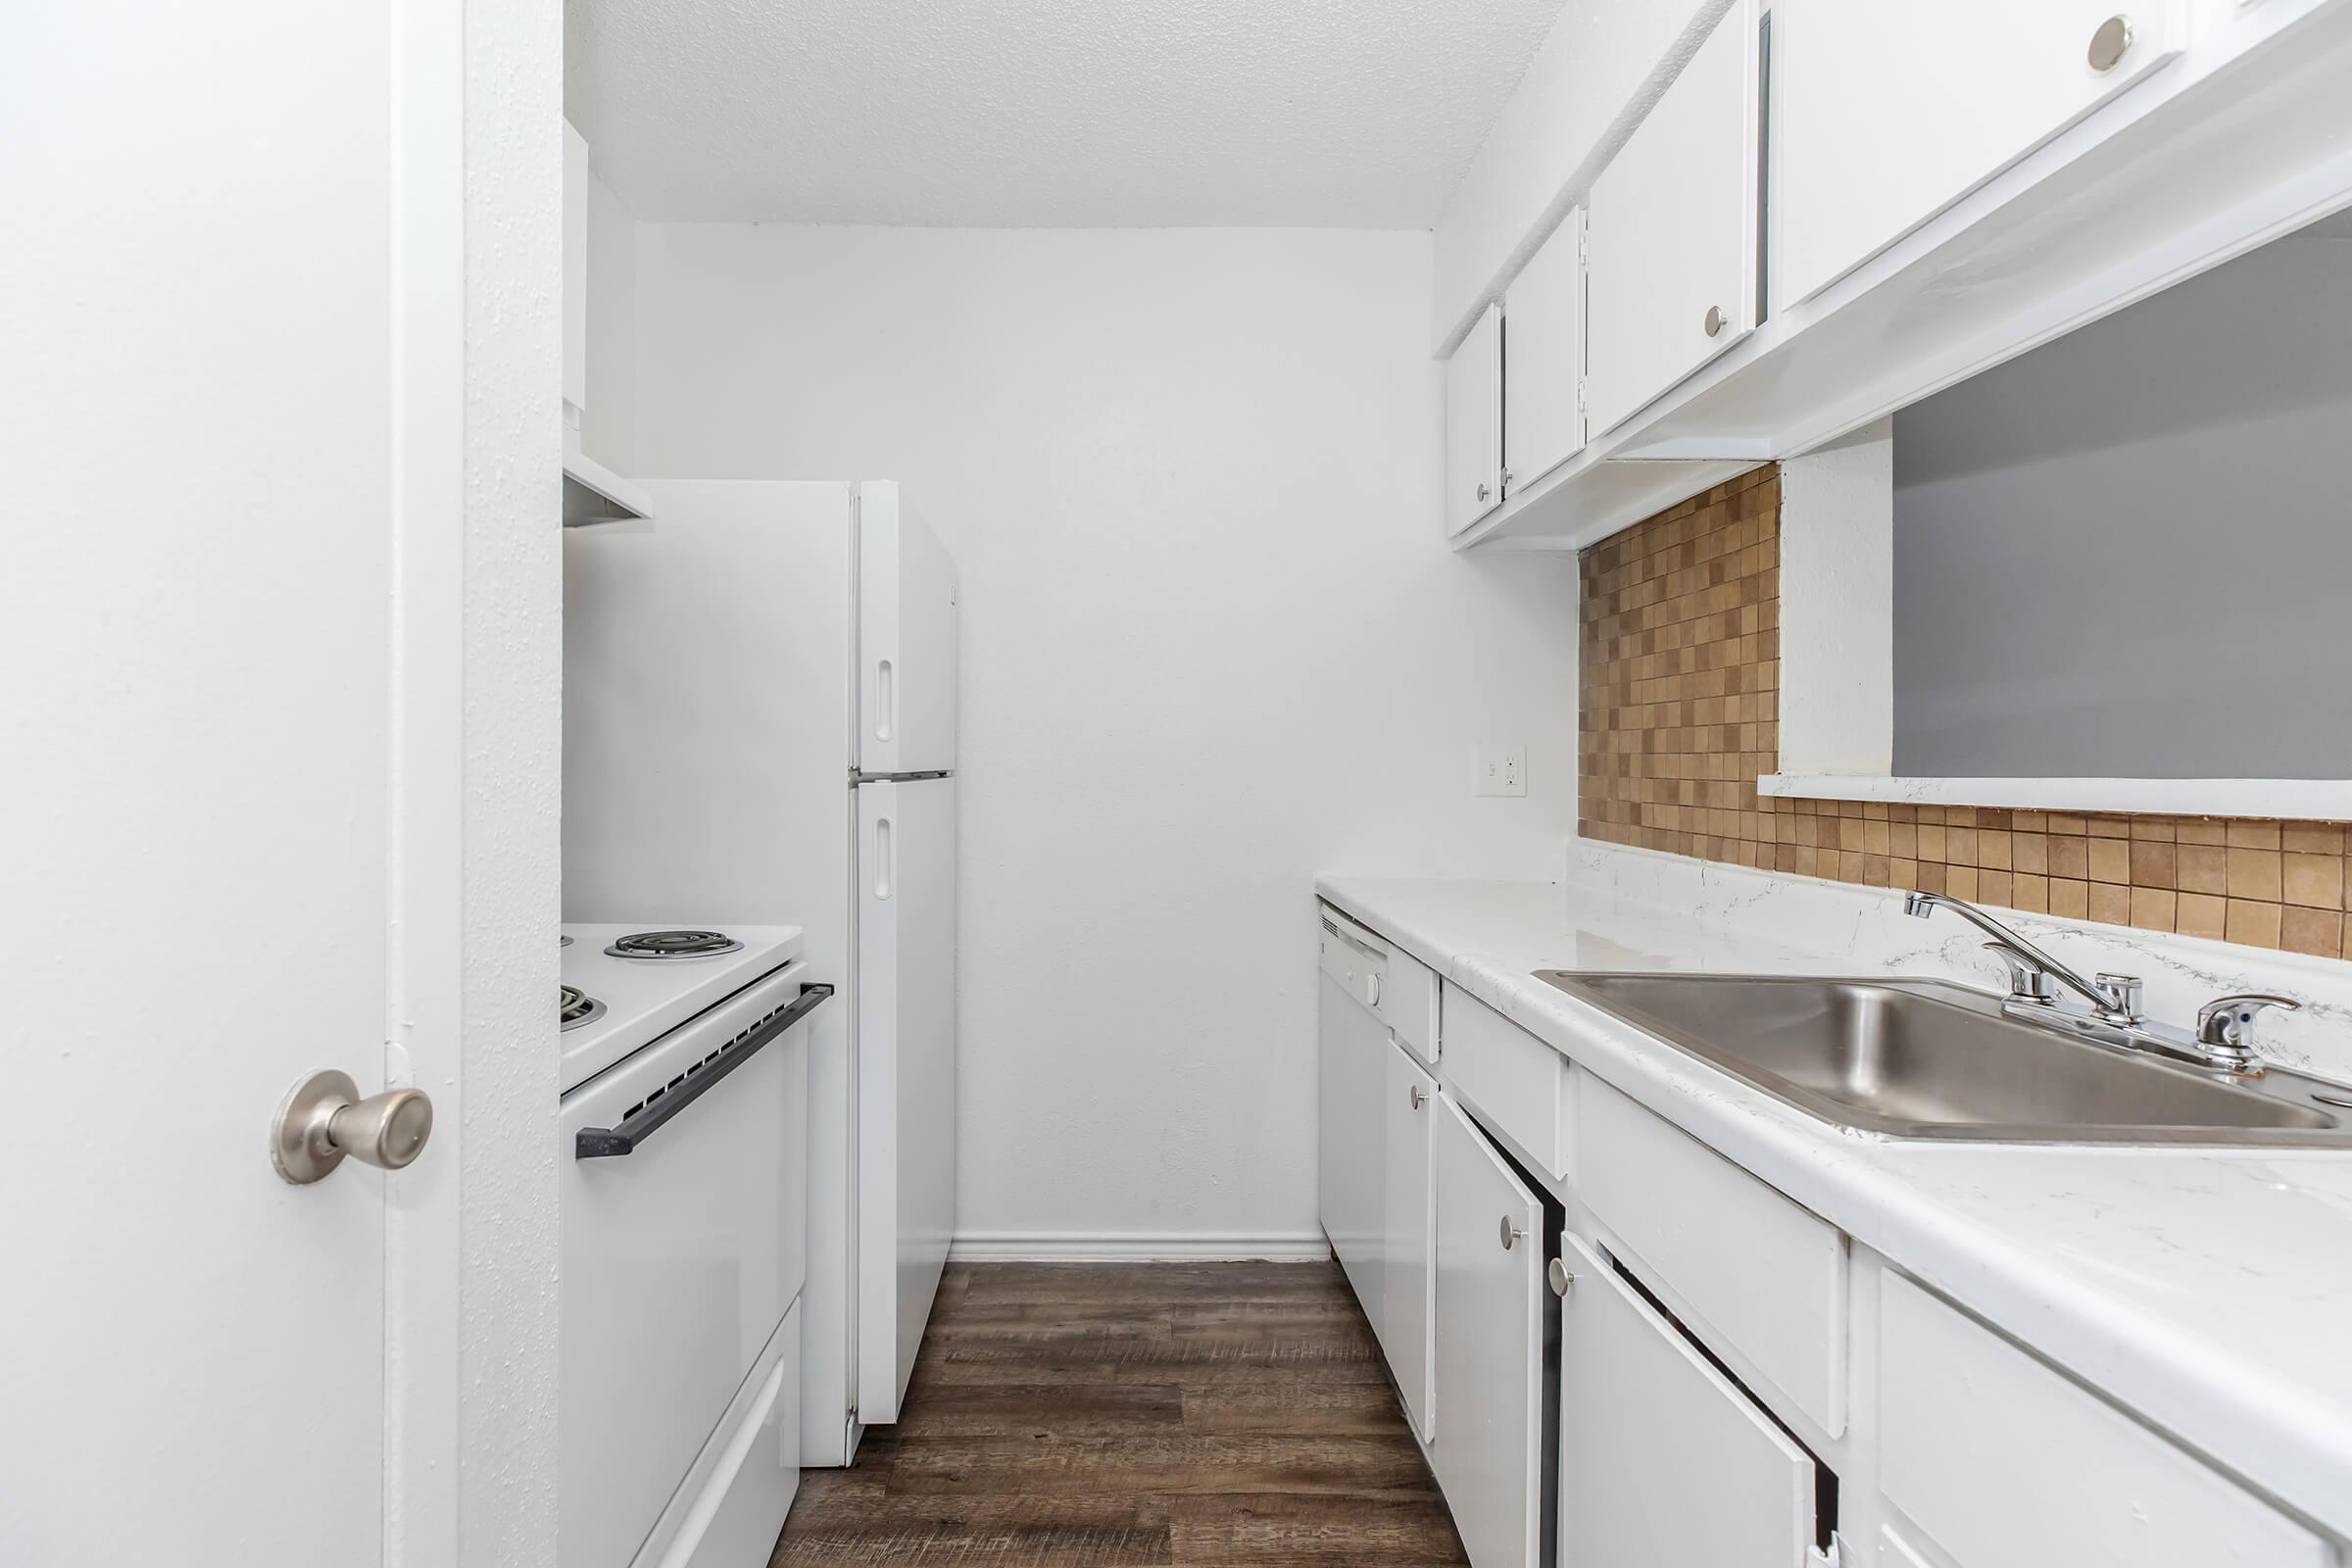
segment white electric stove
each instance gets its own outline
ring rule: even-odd
[[[559,1560],[567,1568],[762,1568],[798,1486],[801,1359],[799,1298],[806,1273],[808,1016],[829,1004],[833,990],[809,974],[798,927],[742,926],[716,930],[634,924],[563,925],[560,1134],[562,1258],[559,1409]]]

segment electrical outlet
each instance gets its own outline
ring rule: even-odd
[[[1524,743],[1480,743],[1475,749],[1474,794],[1483,797],[1524,797],[1527,792],[1526,749]]]

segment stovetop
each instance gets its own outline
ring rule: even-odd
[[[690,1018],[802,956],[802,930],[789,926],[688,927],[651,920],[632,923],[564,923],[561,933],[571,940],[560,953],[562,984],[603,1007],[600,1014],[583,1017],[560,1030],[560,1091],[567,1092]],[[719,932],[727,946],[707,954],[642,957],[621,956],[608,951],[629,936],[679,931]]]

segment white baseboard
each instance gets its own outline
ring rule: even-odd
[[[950,1257],[959,1261],[1103,1262],[1200,1261],[1314,1261],[1331,1256],[1328,1240],[1319,1230],[1310,1232],[1256,1233],[968,1232],[956,1236]]]

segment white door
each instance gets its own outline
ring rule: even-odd
[[[2109,0],[1981,0],[1965,6],[1911,0],[1781,0],[1774,6],[1775,143],[1773,198],[1776,292],[1783,306],[1810,297],[2180,52],[2186,30],[2181,0],[2118,7]]]
[[[401,580],[426,445],[465,437],[459,384],[395,354],[442,317],[395,215],[395,111],[402,54],[383,9],[228,1],[192,7],[90,5],[11,13],[0,184],[12,237],[0,250],[0,406],[11,519],[0,584],[0,944],[8,978],[0,1038],[14,1110],[1,1148],[0,1556],[14,1568],[143,1563],[375,1565],[385,1560],[386,1432],[387,1323],[404,1324],[411,1279],[387,1276],[388,1200],[414,1224],[457,1180],[447,1129],[397,1176],[350,1159],[315,1185],[289,1185],[272,1165],[272,1114],[297,1079],[337,1068],[367,1096],[403,1064],[455,1072],[447,1034],[404,1032],[450,999],[404,981],[459,918],[396,930],[393,913],[456,882],[457,856],[395,785],[395,728],[429,756],[461,734],[454,681],[457,642],[410,616],[442,580]],[[404,427],[417,387],[447,393],[445,427]],[[555,353],[546,355],[549,530],[554,524]],[[464,514],[454,479],[437,525],[454,542]],[[406,1370],[427,1381],[450,1367],[427,1356]],[[539,781],[527,759],[501,786]],[[540,1049],[553,1085],[553,1014]]]
[[[859,1419],[868,1424],[896,1421],[946,1260],[956,1224],[956,780],[944,777],[858,785],[857,858],[858,943],[857,983],[858,1228],[858,1402]]]
[[[1585,439],[1582,389],[1584,359],[1584,212],[1574,209],[1509,285],[1504,302],[1503,455],[1506,490],[1518,493],[1581,449]]]
[[[1748,333],[1757,321],[1760,99],[1759,38],[1755,0],[1738,0],[1593,185],[1588,207],[1589,344],[1587,398],[1592,431],[1607,431]]]
[[[1435,1231],[1435,1385],[1445,1398],[1445,1420],[1432,1449],[1435,1471],[1473,1568],[1537,1568],[1542,1551],[1544,1342],[1546,1299],[1542,1204],[1452,1102],[1445,1098],[1432,1134],[1437,1185]],[[1683,1559],[1660,1557],[1606,1560],[1669,1562]]]
[[[1431,1151],[1432,1129],[1438,1115],[1436,1083],[1394,1039],[1384,1049],[1386,1072],[1382,1088],[1384,1133],[1380,1145],[1386,1168],[1382,1271],[1385,1303],[1379,1326],[1383,1347],[1411,1420],[1426,1442],[1434,1438],[1434,1403],[1430,1378],[1434,1285],[1431,1227],[1435,1200]]]
[[[956,765],[956,581],[954,564],[943,545],[891,482],[869,481],[858,486],[858,569],[859,626],[858,768],[870,775],[951,770]]]
[[[1571,1278],[1561,1308],[1559,1555],[1560,1568],[1605,1568],[1640,1562],[1732,1568],[1805,1568],[1814,1541],[1815,1471],[1810,1457],[1584,1243],[1571,1235],[1562,1244],[1562,1261]]]
[[[1446,375],[1446,524],[1448,535],[1464,530],[1502,503],[1502,335],[1500,308],[1490,305],[1447,362]]]

